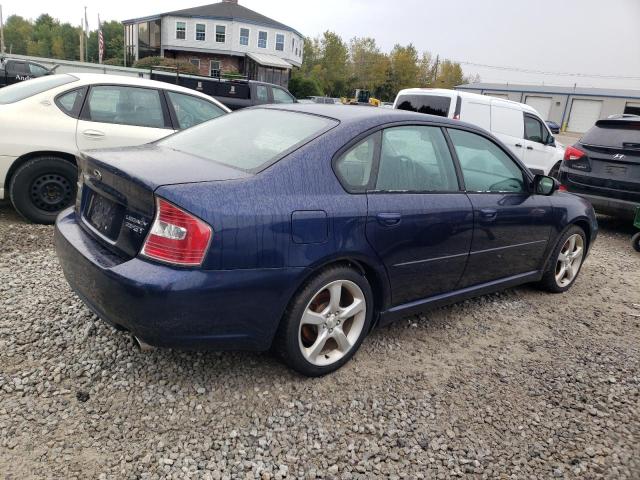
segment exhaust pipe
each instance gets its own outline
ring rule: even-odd
[[[155,350],[155,347],[152,346],[148,344],[138,337],[136,336],[132,336],[132,341],[134,345],[139,351],[143,353],[147,353]]]

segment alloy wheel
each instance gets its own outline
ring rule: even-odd
[[[367,309],[365,296],[361,288],[353,282],[346,280],[337,280],[326,285],[317,291],[307,305],[301,318],[298,337],[300,350],[306,360],[314,365],[321,366],[331,365],[344,357],[356,344],[362,333],[365,322]]]
[[[565,242],[559,253],[556,265],[555,274],[556,283],[560,287],[565,287],[571,284],[578,273],[584,257],[584,240],[582,236],[578,234],[572,234]]]

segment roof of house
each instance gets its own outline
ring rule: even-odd
[[[640,90],[599,88],[583,87],[576,87],[537,85],[515,84],[481,83],[471,83],[457,86],[454,89],[467,90],[481,90],[507,92],[543,93],[552,94],[594,96],[626,98],[640,98]]]
[[[295,29],[236,3],[232,1],[221,1],[217,3],[178,10],[163,13],[152,16],[127,20],[123,21],[124,24],[136,22],[159,17],[170,16],[216,19],[221,19],[233,21],[238,21],[255,24],[263,26],[292,31],[299,34]]]

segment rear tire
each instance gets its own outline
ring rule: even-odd
[[[9,187],[9,193],[12,204],[18,213],[31,222],[43,224],[52,224],[60,211],[74,203],[77,189],[77,168],[73,163],[57,157],[45,156],[32,159],[19,167],[12,177]]]
[[[339,369],[355,354],[369,330],[373,316],[373,296],[371,288],[365,277],[358,272],[346,266],[335,266],[318,273],[292,299],[284,315],[274,340],[273,350],[289,367],[306,376],[315,377],[324,375]]]
[[[540,288],[552,293],[561,293],[567,291],[574,283],[580,271],[585,257],[587,244],[585,231],[577,226],[573,225],[565,231],[559,239],[550,257],[542,279],[538,284]]]
[[[633,248],[638,252],[640,252],[640,232],[637,232],[634,236],[633,234],[632,240],[631,240]]]

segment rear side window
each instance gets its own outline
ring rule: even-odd
[[[58,107],[66,114],[74,118],[78,118],[84,97],[86,93],[86,87],[76,89],[62,94],[56,97],[55,102]]]
[[[97,122],[109,123],[156,128],[164,128],[165,124],[160,97],[160,91],[153,89],[113,85],[92,87],[87,103],[89,120]]]
[[[449,134],[454,145],[463,174],[466,190],[472,192],[525,192],[525,186],[523,173],[515,162],[499,147],[494,143],[486,138],[476,134],[456,129],[449,129]]]
[[[71,75],[62,74],[62,75],[47,76],[38,78],[8,86],[0,89],[0,104],[10,104],[44,92],[52,89],[79,80]]]
[[[446,192],[459,190],[454,164],[444,136],[440,128],[423,126],[403,126],[384,130],[383,134],[379,170],[375,188],[380,191]]]
[[[319,135],[337,124],[335,120],[313,115],[269,109],[256,109],[236,112],[213,120],[178,133],[160,141],[158,145],[190,154],[245,171],[259,172],[289,152]]]
[[[214,104],[203,99],[190,95],[167,91],[168,96],[174,109],[180,129],[186,129],[217,117],[223,115],[225,112]]]
[[[608,121],[599,121],[597,125],[593,127],[582,137],[581,142],[586,145],[600,146],[621,149],[640,150],[640,120],[636,121],[618,120],[620,121]]]
[[[338,159],[335,164],[336,173],[347,190],[354,192],[364,192],[370,181],[375,152],[377,133],[368,137],[351,148]]]
[[[498,133],[518,138],[524,138],[524,116],[522,110],[495,105],[491,106],[491,131],[494,133]]]
[[[402,95],[397,99],[396,106],[397,109],[433,115],[447,117],[451,106],[451,98],[442,96],[424,95]]]

